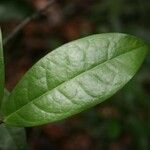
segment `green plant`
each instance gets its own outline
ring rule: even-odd
[[[119,33],[107,33],[105,34],[100,34],[94,35],[71,42],[60,47],[44,57],[33,66],[20,81],[16,86],[13,91],[9,94],[7,90],[4,91],[4,69],[2,45],[2,39],[0,35],[0,89],[1,111],[1,120],[2,122],[0,130],[4,131],[4,136],[12,137],[16,135],[21,136],[25,136],[23,128],[17,128],[12,126],[25,127],[34,126],[57,121],[66,118],[98,104],[109,98],[120,89],[132,78],[139,68],[143,61],[148,48],[142,40],[130,35]],[[17,143],[15,148],[26,149],[25,139],[23,140],[20,148]],[[19,137],[15,137],[16,140]],[[1,139],[5,141],[5,138]]]

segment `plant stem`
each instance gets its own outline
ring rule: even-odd
[[[16,27],[10,34],[9,36],[4,39],[3,44],[4,46],[17,34],[32,20],[36,19],[37,18],[51,6],[52,6],[52,5],[55,1],[56,0],[52,0],[48,2],[48,3],[45,7],[38,11],[34,13],[30,16],[27,18]]]

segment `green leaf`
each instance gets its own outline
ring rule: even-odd
[[[11,127],[7,125],[3,124],[1,124],[0,127],[0,150],[27,150],[26,136],[24,128],[21,128]],[[3,103],[4,105],[7,100],[9,95],[9,93],[5,88],[4,95],[2,103],[2,111],[3,109]]]
[[[10,95],[4,110],[5,117],[4,121],[8,124],[20,126],[32,126],[57,121],[78,113],[84,110],[100,103],[110,97],[125,85],[134,75],[139,68],[144,59],[147,49],[148,49],[142,40],[130,35],[118,33],[109,33],[107,34],[102,34],[94,35],[74,41],[60,47],[44,57],[30,69],[14,89]]]
[[[4,66],[3,53],[3,49],[2,38],[1,29],[0,32],[0,106],[1,108],[1,103],[3,98],[4,90]]]
[[[2,107],[8,104],[4,104],[7,103],[7,100],[10,94],[8,90],[6,89],[5,88],[3,98],[0,109],[0,120],[2,120],[3,116],[3,112],[4,110],[2,109],[6,109]]]
[[[25,129],[23,128],[10,127],[10,126],[3,124],[1,124],[0,127],[0,150],[25,150],[29,149],[27,147],[26,138]],[[9,94],[9,92],[5,88],[4,95],[2,103],[2,106],[1,109],[3,113],[3,106],[7,101]]]
[[[10,127],[8,125],[2,124],[0,126],[0,150],[25,150],[29,149],[27,147],[25,132],[26,131],[22,128]]]

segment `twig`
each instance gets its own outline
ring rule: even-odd
[[[56,0],[53,0],[49,1],[47,5],[45,7],[38,11],[34,13],[30,16],[27,18],[16,27],[10,34],[11,35],[7,35],[9,36],[5,38],[3,42],[3,45],[5,45],[17,34],[32,20],[36,19],[37,18],[51,6],[55,1]]]

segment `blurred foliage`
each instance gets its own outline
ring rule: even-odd
[[[3,21],[16,19],[20,20],[30,15],[33,11],[32,7],[29,4],[22,0],[1,0],[0,3],[0,21]]]
[[[55,48],[69,41],[92,34],[107,32],[123,32],[135,35],[141,37],[150,45],[150,21],[149,17],[150,9],[150,0],[81,0],[58,0],[56,4],[52,6],[49,10],[36,20],[32,21],[12,40],[5,46],[6,66],[7,70],[6,81],[6,85],[10,90],[25,72],[40,58]],[[40,127],[31,128],[27,129],[28,137],[28,141],[31,150],[47,150],[51,149],[74,150],[80,149],[85,150],[108,150],[149,150],[150,148],[150,94],[150,50],[146,59],[138,74],[119,92],[109,100],[94,108],[61,122]],[[16,21],[19,17],[17,15],[25,16],[31,13],[35,9],[37,10],[47,2],[47,0],[17,0],[10,1],[8,0],[1,0],[0,5],[0,23],[5,38],[16,26]],[[14,17],[7,17],[7,20],[2,19],[5,15],[1,13],[4,10]],[[15,11],[11,11],[10,2],[14,7]],[[2,2],[9,3],[9,5],[2,5]],[[17,16],[13,15],[14,12]]]

